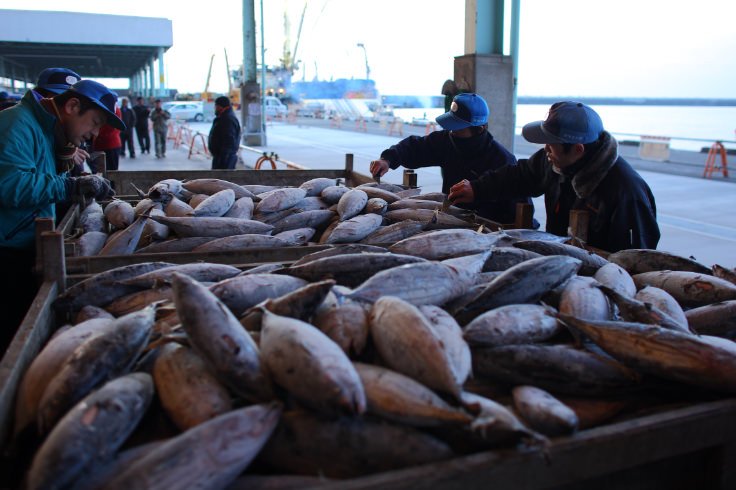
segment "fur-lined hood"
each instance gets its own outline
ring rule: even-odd
[[[604,132],[602,137],[603,139],[603,144],[596,153],[584,158],[579,165],[574,165],[577,169],[572,177],[572,186],[577,196],[583,199],[590,197],[601,182],[606,176],[618,158],[618,143],[609,132]]]

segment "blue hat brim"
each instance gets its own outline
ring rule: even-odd
[[[561,144],[566,142],[558,137],[551,134],[544,130],[543,125],[544,121],[536,121],[526,124],[522,129],[522,136],[529,142],[540,144]]]
[[[56,94],[60,94],[66,92],[71,86],[69,85],[53,84],[50,84],[46,85],[40,85],[36,88],[40,88]]]
[[[107,117],[107,124],[108,124],[116,129],[123,131],[127,129],[126,125],[123,122],[115,113],[109,111],[107,107],[100,102],[92,98],[87,95],[80,92],[72,88],[70,90],[83,96],[88,100],[93,103],[99,108],[104,111]]]
[[[459,118],[452,112],[446,112],[436,118],[436,122],[444,129],[449,130],[459,130],[467,128],[473,125],[467,121],[463,120]]]

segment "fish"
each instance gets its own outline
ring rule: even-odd
[[[254,405],[231,411],[214,418],[162,443],[105,482],[103,488],[111,490],[128,490],[132,488],[175,488],[186,482],[187,488],[225,488],[245,470],[271,436],[281,417],[281,405],[276,403]]]
[[[736,272],[732,269],[721,266],[717,264],[714,264],[711,269],[714,276],[732,283],[732,284],[736,284]]]
[[[356,216],[341,222],[333,229],[326,241],[327,244],[336,243],[348,243],[360,241],[375,231],[382,224],[383,216],[371,213]]]
[[[306,321],[310,318],[327,296],[335,282],[331,280],[326,280],[308,284],[293,291],[276,298],[266,300],[261,304],[251,308],[244,313],[240,321],[246,330],[253,331],[261,330],[261,326],[263,314],[263,308],[278,315]]]
[[[173,292],[170,286],[164,286],[160,287],[147,289],[126,295],[113,301],[105,307],[107,311],[116,317],[137,311],[155,302],[162,301],[170,301],[173,296]]]
[[[237,218],[215,217],[170,217],[152,216],[149,218],[166,225],[175,233],[180,237],[223,237],[250,233],[269,234],[272,230],[274,226],[257,221]]]
[[[281,211],[294,207],[298,203],[307,195],[307,190],[299,188],[283,187],[260,195],[261,200],[256,206],[256,213],[265,213]]]
[[[348,355],[360,355],[365,349],[368,343],[369,331],[368,312],[365,306],[357,302],[345,301],[340,304],[318,310],[312,318],[311,323],[329,337]]]
[[[333,179],[322,177],[312,179],[308,180],[303,183],[298,187],[306,191],[306,197],[319,196],[325,188],[335,185],[335,179]]]
[[[143,233],[147,221],[153,208],[151,208],[140,216],[129,226],[122,230],[116,236],[111,236],[103,247],[97,254],[101,256],[112,255],[131,255],[136,248]]]
[[[639,301],[650,304],[658,308],[669,316],[673,320],[685,328],[689,324],[684,310],[673,296],[662,289],[651,286],[646,286],[638,291],[634,298]]]
[[[627,322],[651,324],[684,332],[690,333],[687,321],[683,323],[676,320],[660,309],[656,306],[622,294],[616,290],[599,284],[598,287],[617,305],[622,319]]]
[[[176,272],[173,277],[174,301],[181,324],[196,352],[205,359],[218,377],[238,394],[252,401],[265,401],[273,398],[272,386],[263,366],[258,347],[251,337],[242,327],[237,319],[211,291],[190,277]]]
[[[576,274],[582,264],[579,259],[567,256],[551,255],[525,261],[508,269],[493,280],[473,299],[459,310],[454,312],[456,317],[461,324],[466,324],[484,312],[502,306],[512,304],[537,303],[544,294],[563,283]]]
[[[533,251],[546,256],[555,255],[563,255],[572,257],[581,261],[581,265],[578,274],[590,276],[594,275],[598,270],[610,261],[592,252],[570,245],[551,241],[531,240],[524,240],[513,243],[514,247]]]
[[[252,219],[253,214],[254,210],[254,203],[252,197],[243,197],[236,199],[233,204],[229,209],[223,216],[224,217],[236,218],[241,219]]]
[[[183,217],[191,215],[194,211],[192,207],[187,203],[176,197],[172,197],[172,198],[165,206],[163,210],[165,215],[171,217]]]
[[[321,413],[360,415],[366,411],[366,401],[364,389],[356,370],[343,350],[328,337],[318,329],[300,320],[274,314],[264,308],[260,341],[261,356],[274,382],[282,387],[303,404]]]
[[[533,386],[521,385],[513,388],[512,392],[515,410],[531,428],[547,436],[554,436],[567,435],[576,432],[579,422],[576,413],[569,407],[546,391]]]
[[[627,393],[640,389],[642,378],[638,372],[608,356],[586,350],[578,349],[566,344],[521,344],[493,347],[472,347],[473,372],[475,376],[513,385],[532,385],[555,393],[586,397]]]
[[[698,334],[716,336],[727,338],[732,340],[736,340],[736,300],[729,300],[694,308],[684,312],[689,327]]]
[[[401,265],[413,263],[424,262],[422,258],[409,255],[397,254],[387,252],[379,253],[366,252],[368,253],[336,255],[320,258],[301,265],[293,266],[284,269],[284,273],[310,281],[314,281],[326,279],[333,279],[339,284],[351,287],[356,287],[378,272]]]
[[[633,275],[648,272],[667,270],[687,271],[707,275],[711,274],[711,270],[707,267],[690,258],[684,257],[661,250],[645,249],[626,249],[610,254],[608,260],[619,265]]]
[[[491,247],[492,253],[490,257],[484,265],[483,272],[487,272],[504,271],[527,260],[542,257],[542,255],[531,251],[517,248],[500,246]]]
[[[274,235],[274,237],[286,242],[288,246],[298,246],[305,245],[313,238],[316,233],[316,229],[307,227],[301,228],[293,229],[280,232]]]
[[[165,412],[180,430],[185,431],[231,410],[233,406],[230,394],[211,372],[206,362],[190,348],[171,343],[161,347],[154,363],[153,376],[157,395]]]
[[[344,254],[356,254],[365,252],[378,253],[385,253],[386,249],[382,247],[364,244],[354,244],[339,244],[308,254],[291,264],[293,267],[297,267],[306,263],[325,257]]]
[[[736,285],[722,279],[713,276],[695,272],[667,270],[640,273],[633,276],[633,280],[639,289],[648,286],[653,286],[664,290],[672,296],[682,307],[695,307],[727,300],[736,299]]]
[[[363,190],[357,189],[352,189],[343,195],[337,203],[337,211],[340,221],[346,221],[358,215],[365,207],[368,201],[368,196]]]
[[[144,373],[133,373],[110,381],[75,405],[59,422],[50,433],[34,456],[28,476],[27,488],[32,489],[65,488],[71,485],[87,471],[112,458],[136,427],[144,415],[153,397],[153,383],[150,376]]]
[[[292,244],[281,238],[275,236],[260,234],[243,234],[241,235],[234,235],[215,239],[202,244],[194,248],[192,251],[197,253],[247,249],[254,248],[276,248],[290,246]]]
[[[420,234],[402,240],[388,247],[391,252],[419,256],[429,260],[441,260],[461,255],[474,254],[489,250],[500,239],[498,234],[483,234],[467,229],[443,229]]]
[[[259,456],[259,460],[280,472],[313,475],[319,474],[331,478],[351,478],[411,466],[446,460],[454,455],[449,446],[435,437],[413,428],[365,418],[345,417],[334,420],[326,420],[306,411],[296,411],[283,414],[281,422]]]
[[[513,304],[495,308],[480,315],[465,326],[463,332],[464,339],[472,346],[495,346],[536,343],[550,340],[561,332],[562,328],[555,317],[550,315],[544,306],[529,304]]]
[[[328,225],[335,215],[334,211],[326,210],[312,210],[295,213],[278,220],[273,223],[273,233],[276,234],[286,231],[295,229],[308,227],[310,228],[321,229]]]
[[[137,254],[160,253],[185,252],[190,252],[200,245],[216,239],[216,237],[186,237],[184,238],[176,238],[154,243],[150,245],[137,249],[134,253]]]
[[[386,212],[388,205],[386,201],[380,198],[369,198],[363,210],[364,213],[372,213],[382,215]]]
[[[393,244],[402,240],[408,238],[417,234],[424,230],[428,223],[411,220],[405,220],[386,226],[381,226],[362,240],[360,242],[368,245],[389,244]]]
[[[213,194],[196,206],[192,211],[192,215],[196,217],[222,217],[228,212],[235,202],[235,192],[231,189],[224,189]]]
[[[106,205],[104,209],[104,215],[106,219],[114,228],[121,229],[125,228],[133,222],[135,218],[134,210],[131,204],[125,201],[117,199],[114,199]]]
[[[212,282],[221,281],[238,275],[241,271],[232,265],[204,262],[194,262],[196,263],[179,264],[159,269],[118,281],[125,285],[129,285],[134,286],[140,289],[145,288],[152,288],[164,284],[170,284],[175,273],[187,275],[199,281],[207,281]]]
[[[307,281],[303,279],[286,275],[261,273],[255,274],[239,275],[212,285],[209,289],[214,295],[236,315],[241,315],[248,309],[267,299],[278,297],[293,291],[306,285]]]
[[[106,232],[90,231],[83,234],[75,243],[75,256],[84,257],[97,255],[104,246],[108,236]]]
[[[729,393],[736,393],[736,343],[715,341],[702,335],[702,337],[679,331],[641,323],[619,322],[584,321],[559,313],[558,318],[571,328],[581,332],[612,357],[629,366],[646,373],[691,385]]]
[[[225,180],[212,178],[206,178],[204,179],[194,179],[183,183],[182,186],[187,191],[197,194],[201,194],[212,195],[225,189],[231,189],[235,194],[235,198],[239,199],[243,197],[255,198],[255,194],[243,187],[239,185]]]
[[[148,341],[155,316],[155,309],[150,307],[119,318],[113,321],[109,331],[89,338],[79,345],[46,387],[39,403],[38,418],[39,433],[47,433],[75,404],[100,385],[126,372],[132,365]]]
[[[608,320],[612,319],[612,308],[607,296],[599,287],[599,283],[595,280],[589,277],[581,276],[572,276],[565,284],[559,302],[559,311],[565,314],[575,316],[580,319],[601,320]]]
[[[621,294],[632,298],[636,295],[637,289],[635,284],[628,272],[616,263],[611,262],[602,267],[594,274],[593,278],[600,284],[610,288]]]
[[[320,197],[328,204],[337,204],[343,195],[351,190],[349,187],[333,185],[326,188],[320,193]]]
[[[409,377],[386,368],[362,363],[354,363],[366,393],[368,412],[397,423],[418,427],[429,427],[448,424],[461,424],[469,425],[473,418],[461,409],[454,407],[449,404],[427,387]]]
[[[385,296],[375,301],[369,316],[370,333],[374,344],[381,357],[388,367],[412,378],[430,388],[458,397],[470,370],[464,371],[456,367],[451,360],[448,351],[449,346],[445,344],[431,323],[417,307],[397,297]]]
[[[172,266],[175,264],[159,261],[154,261],[128,265],[115,268],[92,276],[72,285],[54,301],[54,307],[59,311],[76,311],[85,306],[103,306],[120,297],[138,290],[137,287],[121,284],[120,281],[152,271]]]

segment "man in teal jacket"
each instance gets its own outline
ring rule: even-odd
[[[57,174],[56,163],[58,151],[70,143],[77,146],[97,135],[102,125],[109,124],[124,130],[124,124],[113,114],[117,95],[103,85],[90,80],[82,80],[60,95],[45,100],[30,89],[16,106],[0,113],[0,196],[0,259],[3,265],[1,278],[12,293],[0,296],[0,306],[5,313],[0,329],[0,355],[3,353],[29,306],[36,289],[32,273],[35,254],[34,245],[34,221],[36,217],[54,217],[54,204],[80,195],[104,199],[113,194],[108,182],[96,176],[70,177],[67,173]]]

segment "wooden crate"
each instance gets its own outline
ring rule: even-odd
[[[324,489],[482,489],[524,489],[563,488],[569,490],[596,489],[709,488],[736,489],[736,398],[721,400],[672,408],[600,427],[581,431],[573,436],[554,439],[549,446],[546,459],[538,452],[511,450],[486,451],[436,463],[325,484]],[[52,304],[62,289],[66,279],[63,264],[63,247],[59,238],[61,232],[45,232],[42,238],[49,252],[44,258],[45,279],[27,315],[0,364],[0,447],[5,447],[12,432],[15,396],[23,374],[57,326]]]

